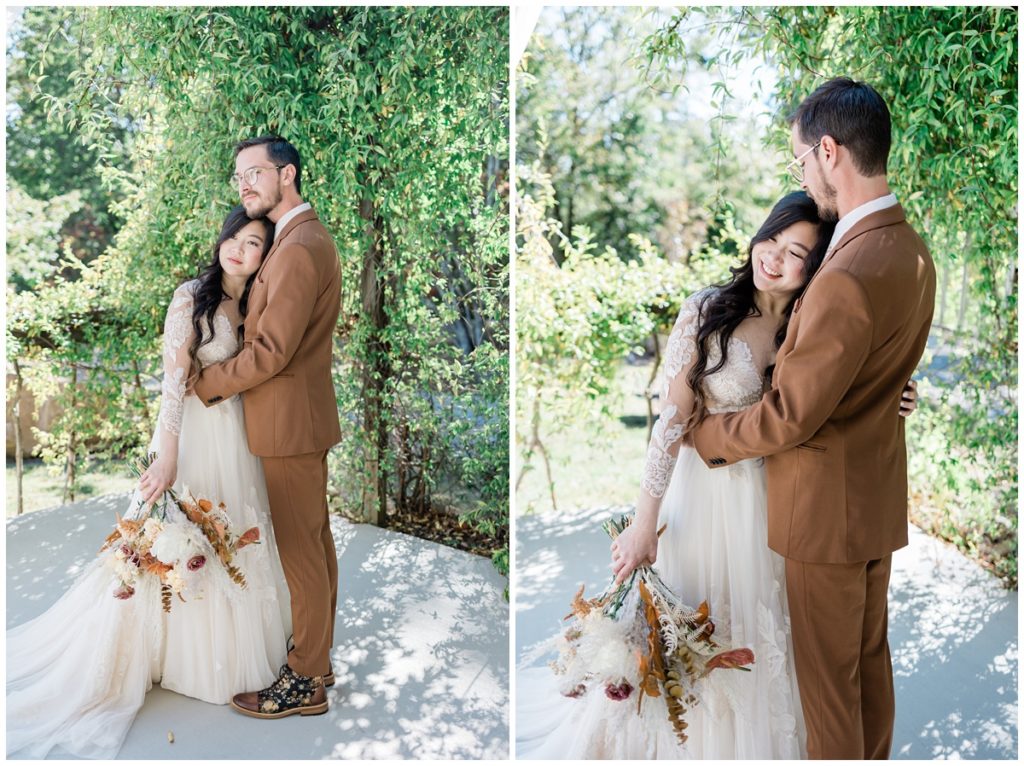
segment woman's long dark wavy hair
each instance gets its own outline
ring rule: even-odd
[[[723,368],[728,358],[728,343],[739,324],[747,317],[761,315],[754,300],[755,291],[753,273],[752,251],[754,246],[775,236],[797,222],[808,222],[818,226],[818,240],[804,261],[805,284],[795,293],[785,309],[783,323],[775,337],[775,348],[779,349],[784,339],[794,304],[821,263],[835,227],[834,223],[822,221],[818,214],[816,205],[804,191],[797,191],[786,195],[775,204],[767,218],[750,242],[746,263],[732,269],[732,278],[724,284],[716,285],[702,301],[698,311],[700,317],[696,338],[696,360],[687,377],[687,381],[695,397],[694,407],[686,426],[687,431],[699,424],[707,415],[706,399],[702,384],[705,379]],[[709,350],[714,341],[719,345],[720,359],[713,367],[708,367]],[[773,365],[764,372],[769,379]]]
[[[265,218],[250,219],[243,206],[239,205],[231,210],[224,220],[220,234],[212,250],[212,261],[201,269],[197,277],[199,283],[195,291],[192,320],[195,336],[189,351],[194,371],[203,368],[198,358],[198,350],[212,340],[213,316],[225,296],[222,285],[223,269],[220,263],[219,252],[221,245],[254,220],[265,226],[265,233],[262,257],[265,258],[273,243],[274,224]],[[255,273],[248,279],[239,303],[240,315],[245,318],[248,298],[251,285],[255,277]],[[205,332],[202,320],[205,316]],[[242,329],[239,325],[238,331],[241,335]]]

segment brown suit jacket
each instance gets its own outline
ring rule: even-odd
[[[902,390],[919,362],[926,343],[934,307],[935,267],[923,242],[906,221],[901,205],[867,215],[842,237],[795,305],[784,342],[778,353],[772,387],[759,403],[744,411],[708,417],[693,433],[695,449],[711,468],[765,455],[768,489],[768,545],[784,557],[811,563],[848,563],[878,559],[907,544],[907,476],[904,419],[897,415]]]
[[[340,441],[341,433],[332,375],[333,336],[340,309],[340,268],[334,242],[312,209],[299,214],[284,227],[258,271],[249,295],[242,350],[232,359],[203,369],[193,388],[207,407],[242,391],[249,448],[255,456],[277,457],[324,451]]]

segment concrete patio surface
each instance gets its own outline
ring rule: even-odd
[[[117,759],[503,759],[508,757],[508,606],[502,595],[506,582],[486,559],[406,535],[334,518],[332,524],[339,561],[339,595],[332,660],[338,683],[328,691],[331,707],[327,715],[266,721],[245,717],[224,706],[211,705],[153,686],[129,733]],[[88,564],[115,523],[114,512],[124,512],[127,495],[110,495],[62,507],[38,511],[8,521],[6,543],[7,627],[15,626],[46,610]]]
[[[890,612],[889,640],[892,653],[897,706],[892,759],[1017,759],[1018,749],[1018,593],[1003,589],[995,577],[951,547],[910,526],[910,545],[894,554],[889,596]],[[517,517],[516,642],[517,658],[557,631],[578,586],[586,583],[588,595],[598,595],[609,580],[609,540],[600,527],[600,521],[631,509],[621,506]]]

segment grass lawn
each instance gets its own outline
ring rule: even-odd
[[[622,364],[619,379],[622,394],[613,410],[617,417],[601,429],[591,424],[571,423],[556,432],[549,415],[544,416],[541,426],[541,439],[549,451],[558,509],[584,508],[635,503],[639,492],[647,446],[646,405],[643,392],[650,375],[650,364],[636,365]],[[536,452],[515,495],[516,512],[520,514],[551,511],[552,504],[542,456]]]
[[[127,467],[120,461],[107,462],[89,461],[79,475],[79,480],[75,495],[76,501],[96,496],[127,491],[134,486],[135,480],[130,474]],[[64,475],[52,475],[39,459],[26,459],[24,465],[23,485],[24,495],[24,512],[28,512],[62,504]],[[16,480],[15,461],[8,458],[6,468],[6,517],[11,518],[17,514]]]

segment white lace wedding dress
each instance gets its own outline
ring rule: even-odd
[[[782,558],[767,548],[765,476],[761,460],[745,460],[724,469],[709,470],[694,450],[681,444],[683,425],[694,403],[686,378],[694,360],[699,304],[706,292],[688,298],[667,343],[662,394],[663,409],[652,433],[642,483],[651,503],[660,503],[659,525],[668,524],[659,542],[656,568],[685,603],[695,606],[707,598],[716,627],[715,638],[723,645],[752,648],[756,659],[750,673],[718,670],[706,679],[705,701],[687,713],[688,741],[681,747],[661,706],[646,701],[640,716],[633,698],[620,703],[607,698],[600,686],[575,699],[559,696],[553,673],[546,666],[520,669],[517,688],[517,757],[529,759],[792,759],[805,757],[805,734],[794,668]],[[770,358],[755,359],[740,325],[729,341],[726,366],[704,380],[708,410],[712,413],[738,411],[758,402],[763,392],[762,372]],[[712,369],[721,358],[715,338],[706,369]]]
[[[200,569],[199,594],[184,603],[175,598],[169,614],[163,611],[158,586],[141,579],[133,597],[123,601],[112,597],[117,581],[104,561],[112,549],[92,562],[70,588],[44,614],[7,632],[7,756],[41,758],[45,755],[114,758],[154,681],[164,688],[214,704],[226,704],[234,694],[269,686],[286,656],[286,640],[291,628],[290,599],[277,553],[261,462],[248,451],[241,399],[237,395],[208,409],[185,392],[193,330],[191,319],[195,281],[178,287],[168,311],[164,339],[164,376],[160,416],[150,449],[157,451],[162,428],[178,436],[178,469],[175,491],[186,489],[196,497],[223,502],[237,533],[257,525],[262,543],[241,549],[235,560],[248,581],[245,590],[234,584],[215,560]],[[204,366],[226,359],[238,352],[237,322],[229,319],[230,302],[224,302],[213,318],[213,339],[198,350]],[[121,515],[137,514],[140,504],[137,492]]]

